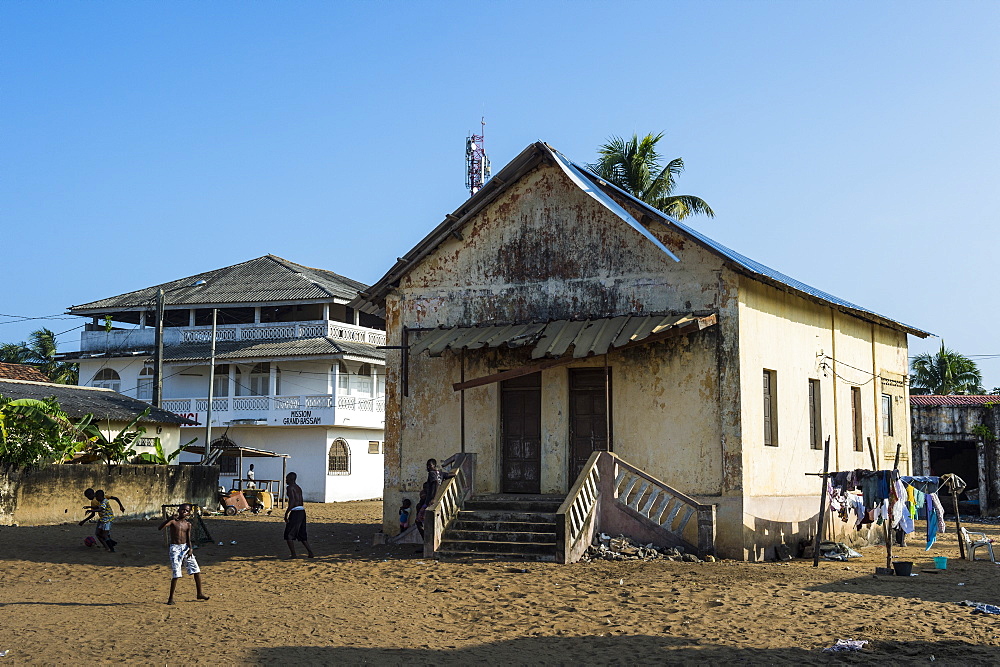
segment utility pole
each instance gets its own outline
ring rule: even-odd
[[[216,347],[217,308],[212,308],[212,324],[210,350],[209,383],[208,396],[208,401],[206,413],[206,442],[204,452],[204,463],[208,464],[211,460],[213,404],[214,398],[214,382]]]
[[[154,371],[153,394],[153,405],[157,408],[162,408],[163,354],[163,331],[164,309],[164,289],[158,288],[156,298],[155,327],[155,356]]]

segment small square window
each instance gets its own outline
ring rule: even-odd
[[[380,454],[380,441],[369,441],[368,446],[368,454]]]

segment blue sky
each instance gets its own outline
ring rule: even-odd
[[[3,249],[0,342],[17,342],[40,324],[62,333],[83,320],[12,320],[62,314],[66,307],[272,253],[370,283],[464,200],[464,138],[486,114],[486,145],[496,170],[532,141],[545,140],[576,161],[588,162],[608,135],[664,131],[663,152],[687,163],[678,190],[704,197],[718,213],[716,219],[690,218],[696,228],[753,259],[855,303],[943,336],[948,346],[978,358],[987,388],[1000,385],[1000,315],[993,289],[1000,205],[1000,2],[546,2],[0,2],[0,209]],[[936,350],[939,339],[911,339],[911,353]],[[60,336],[61,350],[75,348],[78,330]]]

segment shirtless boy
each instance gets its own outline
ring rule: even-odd
[[[286,523],[284,534],[290,553],[289,559],[296,558],[294,540],[300,541],[307,551],[309,558],[315,557],[308,542],[306,524],[306,516],[301,488],[296,483],[297,476],[295,472],[289,472],[286,476],[286,494],[288,505],[284,516]]]
[[[172,576],[167,604],[174,605],[174,594],[177,580],[182,577],[182,566],[186,568],[188,574],[194,575],[198,600],[206,600],[210,598],[203,594],[199,567],[193,554],[193,548],[191,541],[192,524],[187,520],[193,510],[190,504],[182,504],[179,508],[177,514],[161,523],[158,530],[167,527],[170,538],[169,551],[169,559],[172,570]]]

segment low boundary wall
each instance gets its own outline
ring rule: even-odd
[[[81,520],[85,515],[83,508],[88,502],[82,493],[86,488],[102,489],[109,495],[118,497],[126,508],[123,514],[113,502],[116,518],[143,519],[161,515],[160,505],[188,502],[206,507],[215,507],[219,474],[219,466],[185,465],[129,465],[73,464],[69,465],[48,465],[23,468],[0,466],[0,525],[36,526],[58,524]]]

